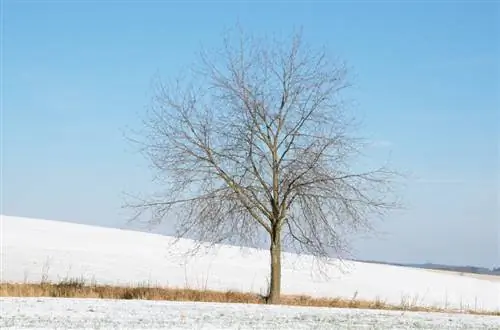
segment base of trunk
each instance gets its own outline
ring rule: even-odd
[[[265,300],[266,304],[270,304],[271,305],[276,304],[280,304],[280,295],[270,295],[265,298]]]
[[[270,251],[271,259],[271,276],[269,289],[269,293],[266,299],[267,304],[280,304],[281,288],[281,247],[279,241],[271,245]]]

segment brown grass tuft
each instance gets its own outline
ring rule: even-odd
[[[22,283],[0,283],[0,297],[47,297],[70,298],[130,299],[153,300],[186,301],[255,304],[264,304],[265,300],[263,296],[256,294],[231,291],[224,292],[208,290],[200,290],[177,288],[165,288],[147,285],[133,286],[116,286],[89,284],[80,279],[67,279],[57,283],[51,283],[44,281],[38,284]],[[294,306],[326,307],[339,308],[355,308],[389,310],[436,312],[456,312],[458,311],[439,308],[421,307],[407,299],[402,299],[400,305],[391,305],[382,300],[368,301],[357,299],[357,292],[351,299],[333,298],[329,299],[321,298],[314,298],[303,295],[283,295],[280,304]],[[500,316],[500,311],[493,312],[472,310],[459,311],[474,314]]]

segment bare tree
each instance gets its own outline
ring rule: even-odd
[[[161,82],[156,83],[153,106],[148,111],[140,141],[144,151],[166,190],[133,205],[139,215],[149,211],[151,221],[159,222],[165,219],[177,219],[178,237],[190,236],[206,242],[253,242],[260,231],[268,234],[271,259],[268,303],[280,303],[282,245],[285,238],[300,251],[323,258],[345,246],[344,232],[369,228],[371,216],[378,215],[395,206],[388,198],[394,173],[384,168],[365,171],[354,162],[362,149],[363,141],[353,136],[354,116],[349,116],[340,97],[341,92],[349,86],[346,66],[338,61],[330,62],[325,51],[314,51],[304,44],[299,33],[284,42],[276,40],[258,40],[240,35],[236,44],[225,38],[224,47],[212,57],[202,53],[200,63],[186,85],[178,81],[170,86]]]

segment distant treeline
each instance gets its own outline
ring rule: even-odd
[[[484,274],[489,275],[496,275],[500,276],[500,267],[493,268],[491,269],[483,267],[469,266],[457,266],[438,264],[429,263],[419,264],[415,264],[395,263],[379,261],[367,260],[356,260],[358,261],[368,263],[382,264],[407,267],[427,269],[443,270],[450,271],[466,273]]]

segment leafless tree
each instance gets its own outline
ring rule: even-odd
[[[350,116],[340,97],[342,91],[349,86],[346,66],[338,61],[330,61],[325,50],[316,51],[305,45],[299,33],[284,41],[247,37],[241,34],[234,43],[224,38],[224,46],[212,57],[201,51],[200,63],[191,73],[188,83],[177,82],[169,85],[159,81],[155,85],[153,105],[148,110],[139,140],[145,153],[165,188],[160,193],[131,205],[141,214],[148,213],[150,221],[159,222],[165,219],[177,219],[178,237],[190,236],[206,242],[253,242],[259,232],[268,234],[271,260],[268,303],[274,304],[280,301],[282,245],[285,238],[299,250],[322,258],[345,247],[344,233],[370,227],[372,215],[381,215],[395,206],[389,194],[395,173],[383,167],[365,171],[356,161],[362,150],[363,140],[354,137],[355,116]]]

